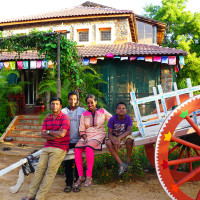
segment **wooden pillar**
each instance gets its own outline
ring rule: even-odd
[[[61,99],[61,87],[60,72],[60,33],[58,33],[57,42],[57,97],[60,97]]]

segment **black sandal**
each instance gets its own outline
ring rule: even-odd
[[[68,193],[71,192],[72,188],[72,186],[67,186],[64,188],[64,192]]]

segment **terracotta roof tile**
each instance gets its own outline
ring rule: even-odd
[[[112,8],[106,8],[88,7],[79,6],[69,9],[65,9],[57,11],[49,12],[41,14],[35,15],[25,16],[16,18],[8,19],[1,20],[0,23],[4,23],[22,21],[37,20],[42,19],[46,19],[62,17],[71,17],[86,16],[99,15],[118,14],[129,14],[134,12],[130,10],[120,10]]]
[[[44,58],[45,57],[44,55],[40,57],[42,58],[39,57],[37,51],[26,51],[28,52],[24,52],[20,54],[20,56],[15,52],[12,53],[8,52],[4,52],[0,53],[0,61],[13,60],[39,60]]]
[[[180,49],[170,48],[166,47],[162,47],[153,45],[140,44],[134,43],[126,43],[125,44],[121,44],[101,45],[94,45],[88,46],[78,47],[79,53],[84,57],[97,57],[106,56],[107,53],[111,53],[115,55],[116,56],[147,56],[147,55],[151,56],[155,56],[162,55],[162,56],[167,55],[165,56],[174,55],[185,55],[189,54],[187,52]]]
[[[107,53],[111,53],[115,56],[166,56],[164,55],[169,56],[177,55],[175,56],[182,55],[188,55],[188,53],[187,52],[180,49],[171,48],[152,45],[139,44],[135,43],[124,43],[126,44],[122,44],[100,45],[102,44],[87,46],[77,47],[79,52],[82,57],[102,57],[106,56]],[[20,58],[16,53],[3,52],[0,56],[0,61],[11,60],[38,60],[40,59],[36,51],[28,51],[20,54]],[[41,57],[44,58],[44,56]]]

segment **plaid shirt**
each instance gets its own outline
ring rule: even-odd
[[[53,120],[53,115],[49,116],[51,117],[45,118],[45,119],[43,123],[42,130],[48,130],[57,131],[61,129],[64,129],[68,131],[64,137],[52,140],[47,140],[46,144],[45,144],[44,148],[48,147],[52,147],[59,148],[65,151],[65,149],[68,153],[69,148],[70,134],[69,136],[70,126],[70,120],[68,116],[61,112],[57,115],[57,116],[55,120]]]

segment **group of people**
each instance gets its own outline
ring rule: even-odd
[[[119,164],[118,174],[120,175],[127,171],[130,164],[131,155],[133,146],[134,137],[131,135],[132,131],[132,120],[130,116],[126,114],[126,104],[120,101],[116,106],[116,115],[113,116],[103,108],[98,108],[97,103],[97,98],[93,95],[87,95],[86,102],[88,110],[85,109],[78,106],[79,99],[78,92],[73,91],[68,94],[69,107],[63,108],[62,110],[62,100],[57,97],[51,98],[50,103],[50,109],[52,110],[52,114],[48,114],[44,120],[41,132],[41,137],[47,140],[43,149],[35,172],[31,182],[28,195],[21,200],[44,200],[53,182],[59,167],[70,148],[74,148],[75,160],[75,172],[73,173],[74,160],[65,160],[64,165],[66,180],[66,187],[64,188],[64,192],[79,192],[82,184],[84,183],[84,187],[89,187],[92,182],[92,175],[94,160],[94,150],[102,150],[102,145],[104,140],[108,149]],[[126,144],[127,154],[127,159],[125,162],[121,160],[117,152],[121,145],[121,140]],[[85,150],[87,164],[86,177],[84,176],[83,163],[83,159],[82,154]],[[105,126],[105,121],[108,121],[107,128],[108,126],[108,135],[106,135]]]

